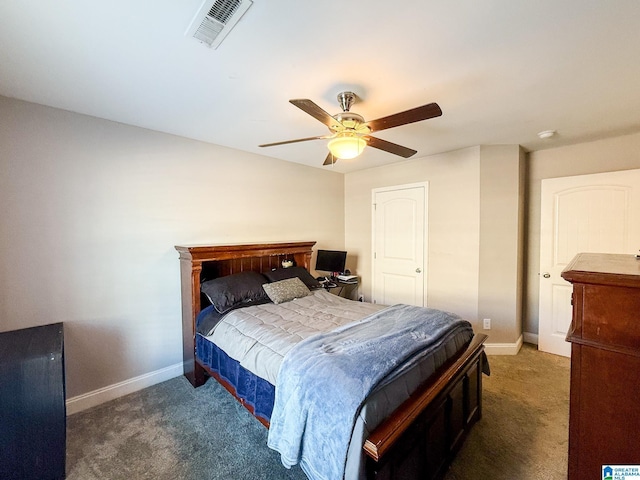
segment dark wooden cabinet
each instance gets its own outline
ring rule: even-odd
[[[576,256],[563,272],[562,277],[573,284],[573,319],[566,339],[572,344],[571,369],[568,476],[570,480],[602,480],[602,467],[608,465],[640,465],[640,260],[633,255],[593,254],[582,253]]]
[[[65,477],[66,426],[63,339],[63,323],[29,328],[20,330],[0,333],[0,480],[46,480],[61,479]]]

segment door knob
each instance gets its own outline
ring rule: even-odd
[[[421,269],[419,267],[415,269],[416,273],[421,273]]]
[[[544,278],[550,278],[550,274],[545,272],[543,275]]]

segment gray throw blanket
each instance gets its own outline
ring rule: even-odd
[[[283,465],[288,468],[298,463],[311,480],[335,480],[343,478],[347,453],[355,419],[366,397],[376,388],[386,384],[419,359],[436,349],[449,338],[462,330],[473,331],[469,323],[452,314],[433,309],[404,305],[394,305],[359,321],[353,322],[333,331],[316,335],[297,344],[284,358],[278,376],[274,408],[270,421],[268,446],[280,453]]]

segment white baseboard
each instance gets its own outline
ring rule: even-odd
[[[531,344],[538,345],[538,334],[537,334],[526,332],[523,333],[524,338],[524,342],[527,343]]]
[[[521,335],[515,343],[485,343],[485,351],[487,355],[516,355],[520,350],[522,346],[523,342],[523,335]]]
[[[130,379],[80,395],[70,398],[66,400],[66,410],[68,416],[106,402],[179,376],[183,373],[183,363],[181,362],[171,366]]]

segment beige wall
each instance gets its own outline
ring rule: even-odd
[[[482,331],[481,319],[492,318],[492,328],[488,331],[490,343],[516,343],[521,335],[522,305],[522,240],[524,205],[524,154],[518,145],[474,147],[444,154],[396,163],[392,165],[352,173],[345,175],[345,244],[347,249],[357,260],[352,266],[362,278],[361,291],[367,300],[371,298],[372,253],[371,237],[372,189],[427,181],[429,185],[428,211],[427,284],[427,306],[457,313],[474,323],[475,331]]]
[[[360,276],[362,281],[360,289],[366,300],[371,300],[372,220],[372,189],[427,181],[429,185],[428,212],[428,237],[427,302],[428,306],[458,313],[473,322],[477,320],[478,312],[479,237],[479,146],[449,153],[412,160],[406,160],[387,166],[345,174],[345,246],[354,259],[351,266]]]
[[[633,169],[640,168],[640,133],[628,135],[570,146],[533,152],[529,154],[528,177],[528,208],[526,256],[526,307],[524,331],[538,334],[539,290],[540,207],[540,197],[541,179]]]
[[[486,318],[491,320],[491,330],[483,332],[489,334],[489,342],[512,344],[517,342],[522,333],[523,252],[524,242],[523,238],[525,194],[525,154],[518,145],[480,146],[480,213],[479,301],[478,312],[480,321]]]
[[[343,248],[344,232],[343,175],[24,102],[0,97],[0,203],[2,210],[0,245],[0,331],[64,321],[68,399],[182,362],[179,272],[176,244],[314,240],[323,248]],[[323,203],[320,208],[315,192],[322,192]]]

